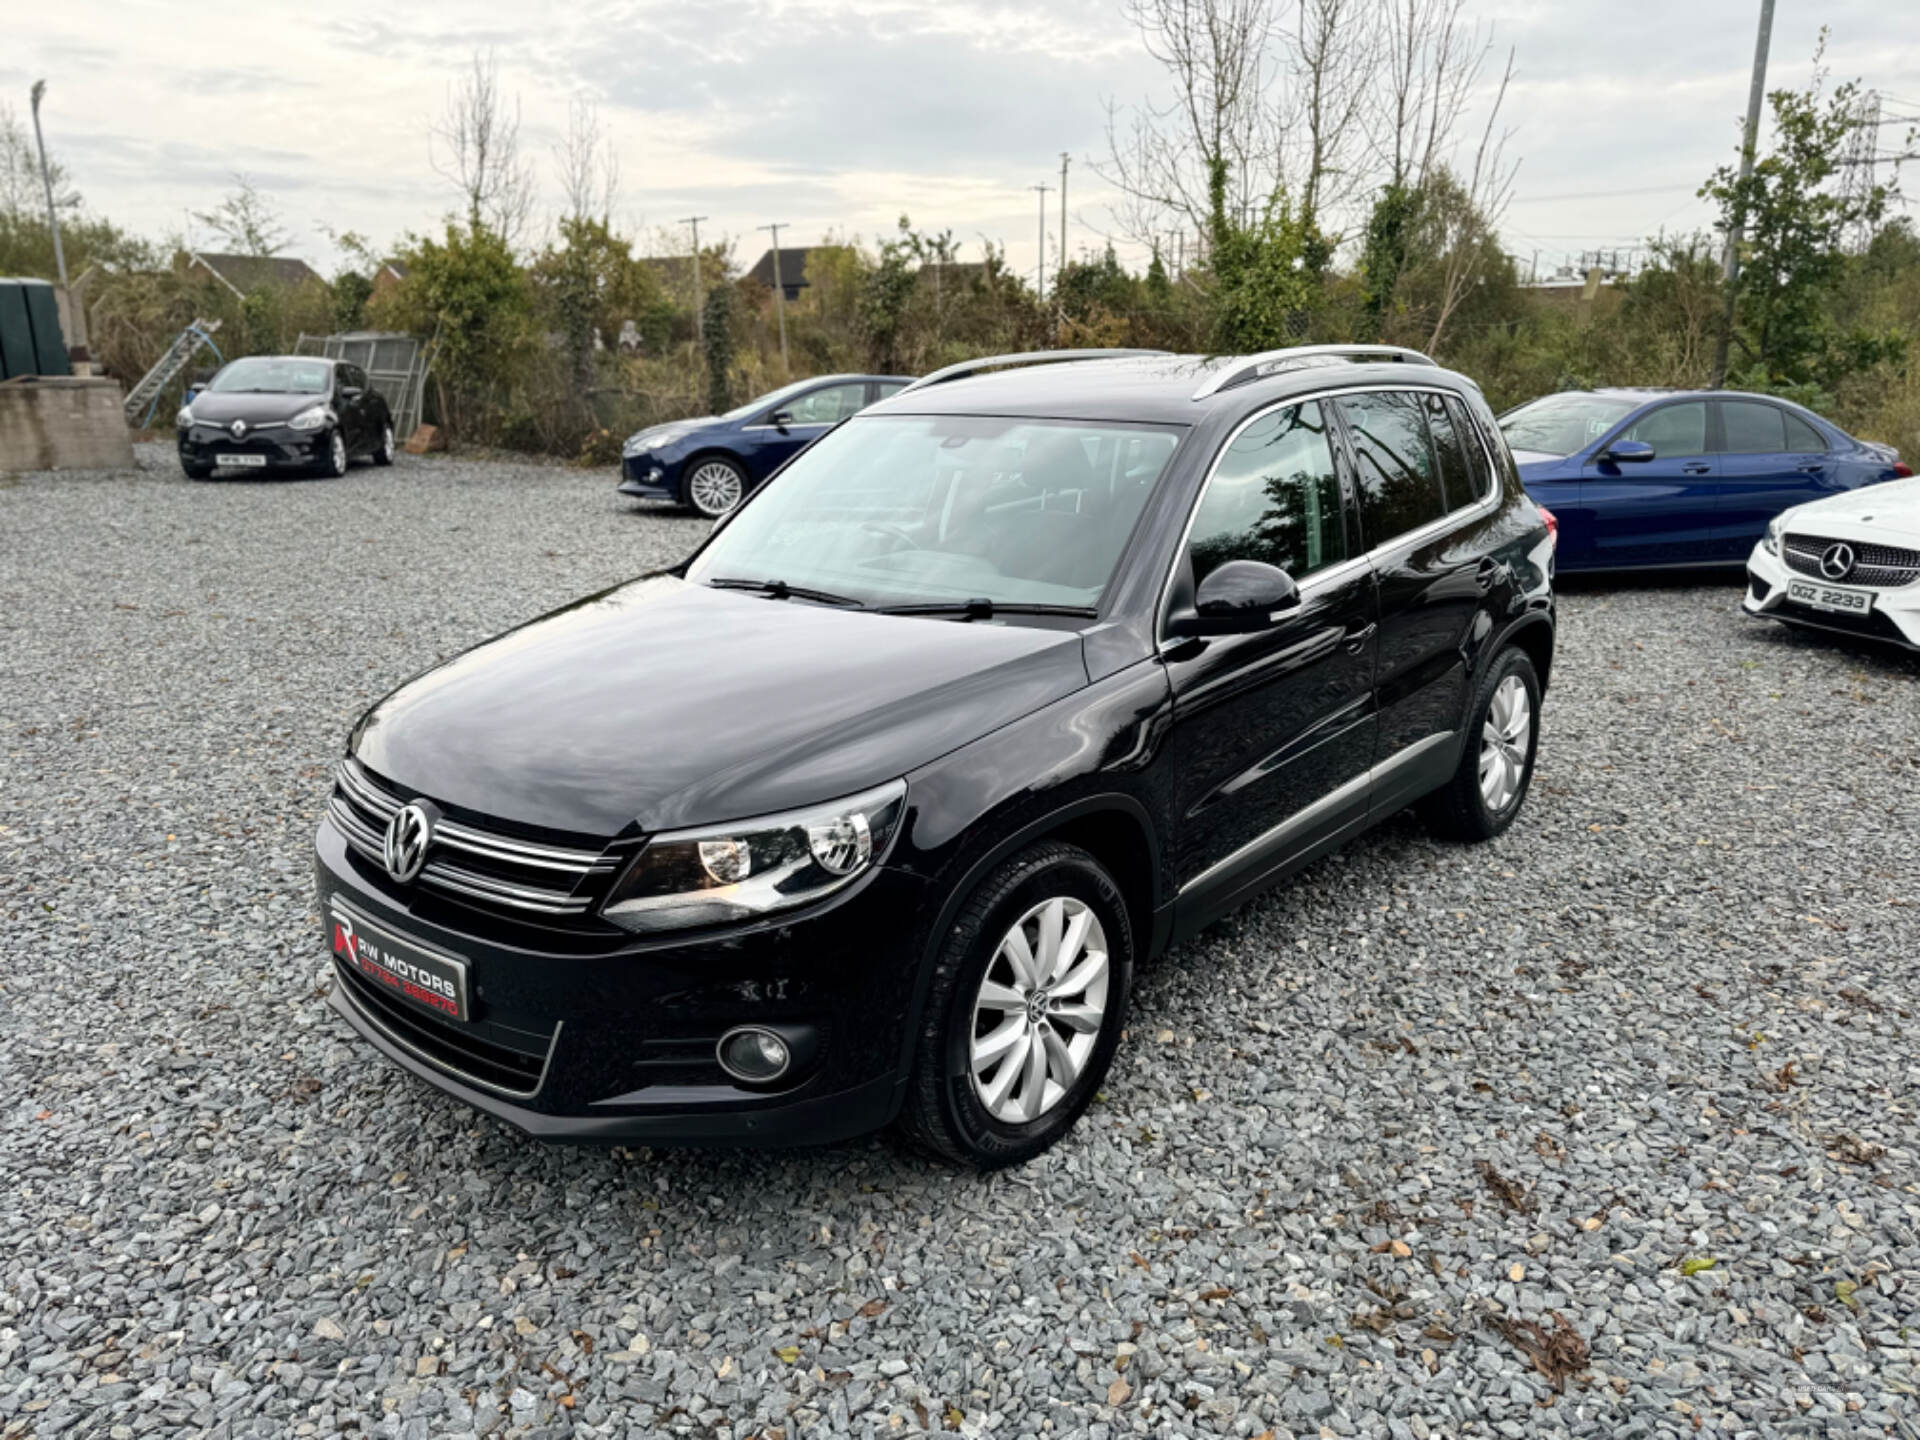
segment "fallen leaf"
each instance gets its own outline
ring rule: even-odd
[[[1131,1388],[1124,1377],[1117,1377],[1108,1388],[1106,1396],[1106,1403],[1111,1407],[1117,1407],[1125,1403],[1132,1393]]]
[[[1198,1294],[1198,1300],[1205,1302],[1223,1300],[1231,1297],[1233,1292],[1230,1288],[1222,1287],[1216,1287]]]
[[[801,1352],[798,1346],[790,1345],[772,1349],[774,1355],[790,1366],[797,1363]]]
[[[1390,1250],[1393,1255],[1399,1258],[1407,1258],[1411,1256],[1411,1248],[1404,1242],[1397,1239],[1391,1242]]]
[[[1150,1271],[1151,1267],[1148,1261],[1143,1258],[1138,1251],[1130,1251],[1129,1256],[1130,1260],[1141,1269]]]
[[[1716,1266],[1717,1260],[1713,1257],[1689,1257],[1681,1261],[1679,1268],[1682,1274],[1689,1277],[1699,1273],[1711,1270]]]
[[[1536,1370],[1550,1381],[1556,1393],[1563,1393],[1565,1380],[1585,1369],[1589,1358],[1589,1346],[1559,1311],[1552,1311],[1554,1327],[1550,1333],[1536,1322],[1499,1315],[1489,1315],[1488,1323],[1531,1360]]]
[[[1510,1281],[1519,1282],[1525,1278],[1525,1268],[1523,1264],[1516,1262],[1509,1269],[1508,1273]]]
[[[874,1299],[863,1304],[855,1313],[858,1317],[873,1318],[884,1312],[887,1307],[887,1302],[880,1299]]]
[[[947,1424],[950,1429],[957,1430],[964,1424],[965,1418],[964,1413],[956,1407],[949,1405],[945,1416]]]

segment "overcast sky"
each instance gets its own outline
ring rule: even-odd
[[[565,5],[425,0],[379,7],[201,0],[192,6],[119,0],[8,1],[0,59],[0,96],[24,120],[30,81],[48,79],[47,132],[91,209],[152,235],[181,231],[188,210],[212,208],[240,170],[275,201],[294,236],[290,249],[330,273],[340,262],[320,227],[355,229],[381,244],[432,225],[457,199],[433,165],[429,131],[475,47],[494,52],[503,89],[520,101],[523,150],[540,170],[542,228],[557,203],[551,156],[574,96],[596,100],[617,146],[622,176],[618,219],[649,231],[694,213],[711,216],[702,234],[731,236],[743,265],[765,249],[759,224],[784,221],[783,244],[886,233],[904,211],[922,228],[951,228],[973,256],[984,234],[1029,272],[1035,261],[1036,183],[1057,184],[1062,150],[1071,153],[1069,248],[1097,247],[1113,223],[1093,168],[1104,148],[1106,105],[1163,93],[1160,76],[1114,0],[740,0],[723,6],[679,0],[581,0]],[[1522,166],[1504,237],[1522,261],[1700,227],[1708,213],[1692,192],[1735,148],[1752,52],[1758,0],[1497,2],[1476,7],[1516,63],[1506,114]],[[1857,76],[1920,113],[1920,5],[1869,0],[1779,0],[1768,86],[1804,84],[1819,27],[1832,28],[1829,63],[1837,79]],[[1059,221],[1049,212],[1049,267]]]

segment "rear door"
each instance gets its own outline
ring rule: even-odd
[[[1371,804],[1375,815],[1395,810],[1447,778],[1458,758],[1459,735],[1470,686],[1469,640],[1480,611],[1511,580],[1478,542],[1493,491],[1493,476],[1479,437],[1460,402],[1432,391],[1386,390],[1346,394],[1335,402],[1354,456],[1362,525],[1378,586],[1380,631],[1376,686],[1377,724]]]
[[[1765,400],[1726,399],[1715,402],[1723,437],[1713,551],[1716,560],[1744,561],[1764,534],[1769,521],[1786,508],[1828,495],[1834,490],[1835,463],[1825,436],[1804,418]]]
[[[1197,926],[1263,884],[1291,861],[1364,825],[1367,812],[1367,775],[1374,749],[1373,680],[1377,643],[1375,591],[1371,569],[1359,549],[1358,533],[1324,401],[1282,405],[1249,420],[1222,449],[1196,507],[1169,589],[1186,598],[1209,572],[1232,559],[1258,560],[1286,570],[1300,588],[1301,604],[1276,625],[1255,634],[1163,642],[1162,652],[1175,702],[1169,761],[1175,780],[1174,866],[1181,888],[1181,926]]]
[[[1584,469],[1580,488],[1582,508],[1590,515],[1592,546],[1587,564],[1597,568],[1698,564],[1712,560],[1721,458],[1715,452],[1710,409],[1705,399],[1667,402],[1641,415],[1607,442],[1639,441],[1652,445],[1656,458],[1647,462],[1620,463],[1598,457]]]

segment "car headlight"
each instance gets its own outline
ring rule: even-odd
[[[1760,545],[1769,554],[1777,557],[1779,553],[1779,542],[1783,527],[1783,517],[1776,515],[1769,523]]]
[[[668,446],[686,437],[692,431],[682,428],[670,429],[641,432],[629,438],[623,445],[623,457],[629,457]]]
[[[336,418],[334,411],[323,405],[316,405],[295,415],[288,423],[289,427],[296,431],[309,432],[324,428],[334,423]]]
[[[188,428],[195,422],[190,407],[184,406],[178,410],[176,417],[176,425],[180,428]]]
[[[904,813],[905,781],[898,780],[851,798],[772,817],[663,834],[649,841],[602,908],[603,917],[624,929],[638,933],[739,922],[817,901],[845,887],[881,861]]]

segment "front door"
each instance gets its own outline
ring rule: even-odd
[[[1268,411],[1241,429],[1222,452],[1199,500],[1174,588],[1188,597],[1209,572],[1230,560],[1255,559],[1285,569],[1301,589],[1301,604],[1277,624],[1254,634],[1165,643],[1163,654],[1174,698],[1170,756],[1175,781],[1174,866],[1181,888],[1181,927],[1199,925],[1317,846],[1330,843],[1364,824],[1374,734],[1373,695],[1377,611],[1372,570],[1358,549],[1354,516],[1336,463],[1328,416],[1320,403],[1308,402]]]
[[[1717,402],[1723,435],[1712,558],[1725,561],[1745,561],[1773,518],[1787,508],[1830,494],[1834,463],[1824,436],[1810,423],[1778,406],[1759,400],[1724,400]]]
[[[1699,564],[1711,560],[1718,502],[1719,455],[1713,453],[1707,401],[1693,400],[1662,405],[1644,415],[1606,442],[1641,441],[1653,446],[1653,460],[1623,463],[1597,458],[1584,469],[1580,486],[1581,506],[1591,517],[1592,547],[1586,564],[1598,568]]]
[[[758,483],[838,422],[855,414],[866,405],[867,383],[862,381],[831,384],[780,402],[752,423],[754,483]],[[783,416],[783,425],[775,425],[775,415]]]

